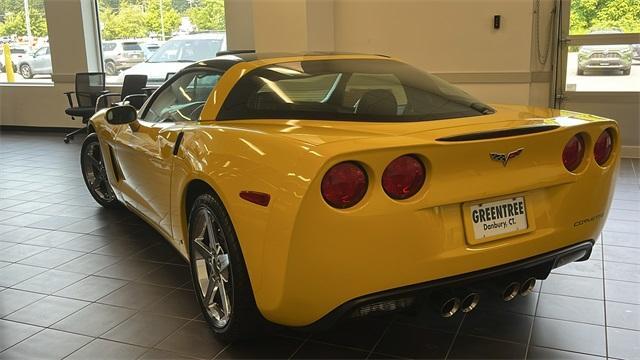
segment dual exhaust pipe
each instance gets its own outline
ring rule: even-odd
[[[441,316],[447,318],[453,316],[459,311],[466,313],[474,310],[477,306],[480,300],[480,294],[476,292],[469,292],[463,297],[452,296],[451,294],[443,293],[439,293],[432,297],[432,302]]]
[[[456,296],[449,292],[439,292],[432,295],[431,300],[432,304],[440,315],[445,318],[451,317],[459,311],[466,313],[473,311],[478,306],[480,299],[480,293],[473,291],[459,291],[465,296]],[[505,302],[510,301],[519,296],[528,296],[533,290],[536,283],[536,278],[530,277],[521,282],[517,281],[510,281],[505,285],[498,288],[501,297]]]
[[[518,295],[525,296],[529,295],[533,290],[537,281],[534,277],[530,277],[522,282],[514,281],[509,282],[508,284],[501,289],[501,295],[502,299],[506,302],[510,301],[517,297]]]

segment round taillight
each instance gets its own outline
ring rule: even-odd
[[[609,159],[613,149],[613,138],[609,129],[607,129],[600,135],[595,143],[594,148],[594,157],[598,165],[604,165]]]
[[[577,169],[581,162],[584,156],[585,144],[583,139],[580,135],[576,135],[570,139],[565,146],[562,155],[563,164],[567,170],[572,172]]]
[[[321,185],[321,192],[324,199],[328,204],[335,208],[343,209],[351,207],[358,203],[364,196],[367,190],[368,182],[366,173],[362,167],[355,162],[347,161],[338,164],[334,166],[324,175]]]
[[[382,176],[382,186],[387,195],[394,199],[399,200],[406,199],[414,195],[420,190],[424,183],[426,176],[425,167],[419,159],[411,155],[403,155],[392,161],[385,169]]]

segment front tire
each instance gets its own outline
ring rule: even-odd
[[[31,68],[28,64],[24,64],[20,66],[20,73],[23,78],[28,79],[32,79],[33,77],[33,73]]]
[[[108,180],[104,159],[101,153],[99,141],[97,134],[93,133],[87,136],[83,143],[81,151],[81,167],[84,180],[87,187],[93,198],[101,205],[106,208],[113,208],[119,206],[119,203]]]
[[[631,71],[630,67],[629,69],[624,69],[622,72],[622,74],[626,76],[626,75],[630,75]]]
[[[189,219],[189,255],[192,278],[197,298],[204,317],[218,337],[226,341],[232,341],[251,337],[259,333],[264,322],[256,307],[250,282],[238,240],[228,215],[218,197],[211,193],[206,193],[197,197],[191,209]]]

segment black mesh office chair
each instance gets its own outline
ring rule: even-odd
[[[68,143],[77,134],[86,130],[86,125],[91,116],[95,113],[97,99],[102,95],[108,92],[105,88],[105,73],[101,72],[92,72],[90,73],[77,73],[75,77],[75,91],[71,92],[65,92],[69,103],[69,108],[65,109],[65,113],[75,119],[75,117],[80,117],[85,127],[76,130],[66,135],[63,142]],[[76,100],[76,106],[74,106],[72,99],[72,94],[75,94]]]
[[[118,97],[118,101],[121,103],[127,102],[137,109],[141,108],[148,96],[145,92],[145,89],[147,81],[147,75],[125,75],[123,82],[121,93],[107,93],[100,96],[97,101],[96,107],[96,111],[113,105],[109,101],[109,97]]]

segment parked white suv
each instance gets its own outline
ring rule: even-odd
[[[164,82],[168,74],[172,74],[177,72],[188,65],[194,62],[215,57],[218,51],[226,50],[226,34],[223,32],[213,32],[209,33],[204,33],[176,36],[165,43],[147,60],[121,73],[122,80],[126,74],[138,74],[147,75],[148,79],[148,83],[157,84]]]
[[[120,70],[124,70],[144,61],[144,52],[140,45],[137,41],[117,40],[115,41],[104,41],[102,44],[104,67],[106,75],[113,76],[117,75]]]

